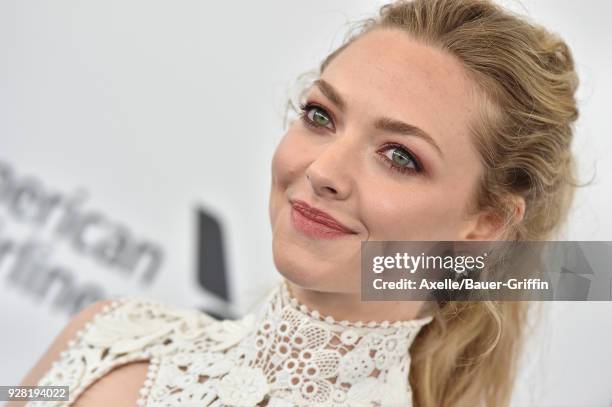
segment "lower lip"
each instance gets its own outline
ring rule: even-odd
[[[293,225],[304,234],[310,237],[320,239],[335,239],[351,235],[352,233],[343,232],[329,227],[318,222],[316,222],[307,217],[292,207],[291,212],[291,217]]]

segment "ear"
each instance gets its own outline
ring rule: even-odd
[[[526,206],[524,198],[518,195],[513,194],[507,196],[505,202],[512,214],[508,220],[503,219],[498,213],[491,210],[482,211],[474,216],[467,224],[466,228],[461,235],[464,240],[477,240],[490,241],[502,239],[505,233],[510,226],[521,221],[524,217]]]

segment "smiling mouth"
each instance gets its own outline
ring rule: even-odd
[[[291,216],[293,224],[298,230],[311,237],[326,239],[333,239],[344,236],[357,234],[337,221],[329,215],[313,207],[302,201],[293,201],[292,204]]]

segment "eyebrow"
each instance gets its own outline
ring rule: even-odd
[[[379,130],[396,133],[403,135],[415,136],[421,138],[435,148],[441,157],[445,157],[439,146],[430,135],[419,127],[394,119],[386,117],[376,119],[374,127]],[[329,83],[322,79],[317,79],[314,83],[319,89],[340,111],[344,111],[346,108],[346,103],[334,87]]]

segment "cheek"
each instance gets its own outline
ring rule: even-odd
[[[371,196],[381,197],[380,199],[364,201],[363,216],[369,232],[369,240],[453,240],[461,213],[460,197],[451,195],[447,186],[437,185],[436,186],[424,183],[398,190],[397,185],[386,185],[382,182],[372,186]]]
[[[303,147],[297,134],[289,130],[283,137],[277,147],[272,158],[271,167],[271,184],[269,202],[269,216],[273,227],[279,210],[288,197],[287,192],[293,185],[297,183],[307,167],[307,162]]]
[[[276,149],[272,161],[272,177],[273,187],[285,189],[302,174],[306,165],[302,147],[298,136],[290,130],[283,137]]]

